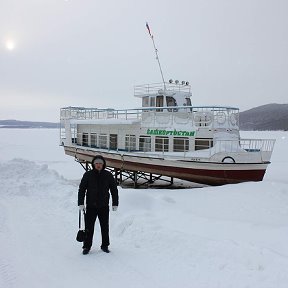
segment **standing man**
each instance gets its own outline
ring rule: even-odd
[[[85,210],[84,199],[86,195],[85,229],[87,234],[87,236],[83,244],[83,253],[84,255],[88,254],[92,246],[95,222],[98,216],[101,229],[102,241],[101,248],[104,252],[109,253],[108,247],[110,243],[109,238],[109,200],[110,198],[109,189],[112,197],[112,211],[117,211],[119,201],[118,198],[118,191],[116,182],[113,176],[109,171],[105,170],[106,164],[106,160],[99,154],[92,159],[92,170],[85,172],[79,185],[78,198],[78,202],[79,210]]]

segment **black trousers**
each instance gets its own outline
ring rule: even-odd
[[[102,242],[101,247],[103,246],[107,246],[108,247],[110,243],[109,238],[109,206],[105,206],[107,207],[96,208],[92,207],[88,207],[86,208],[85,221],[85,228],[87,235],[86,239],[83,244],[83,248],[87,248],[90,249],[92,245],[94,232],[95,222],[97,218],[98,217],[100,225],[102,238]]]

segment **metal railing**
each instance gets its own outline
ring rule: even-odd
[[[154,117],[166,115],[165,114],[171,114],[177,116],[193,114],[194,120],[197,121],[204,121],[208,122],[212,119],[217,119],[219,123],[224,122],[229,115],[234,115],[237,123],[239,110],[238,108],[221,106],[177,106],[173,107],[169,106],[170,107],[145,107],[134,109],[121,109],[117,110],[113,109],[101,109],[93,108],[73,107],[69,107],[61,108],[60,112],[60,116],[61,120],[70,119],[88,120],[91,119],[108,119],[112,118],[119,119],[140,119],[146,115],[150,114],[150,115],[154,114]]]
[[[183,85],[182,82],[178,84],[174,83],[165,82],[165,86],[164,88],[164,83],[158,83],[148,84],[138,85],[134,86],[134,96],[137,97],[149,96],[158,95],[169,95],[169,93],[178,92],[182,92],[187,93],[187,96],[191,96],[191,86],[185,82],[183,80]]]
[[[246,151],[249,152],[256,152],[260,151],[265,152],[272,152],[274,148],[275,140],[276,139],[241,139],[240,142],[240,147]]]

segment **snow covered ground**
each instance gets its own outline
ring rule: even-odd
[[[277,140],[271,164],[268,169],[263,182],[189,189],[119,189],[120,205],[117,212],[111,212],[110,230],[111,238],[111,254],[102,253],[99,248],[100,242],[99,227],[97,222],[93,249],[87,257],[81,254],[81,244],[75,241],[78,225],[77,189],[84,169],[70,157],[64,155],[62,147],[58,146],[59,130],[50,129],[0,129],[0,288],[60,288],[89,287],[146,288],[192,287],[199,288],[257,288],[286,288],[288,281],[288,181],[287,173],[288,163],[288,132],[241,132],[242,137],[265,138],[276,138]]]

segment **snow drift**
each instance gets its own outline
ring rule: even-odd
[[[39,155],[38,159],[30,160],[33,153],[29,145],[21,144],[21,158],[11,159],[0,158],[0,245],[1,252],[0,265],[0,287],[31,288],[77,287],[88,285],[107,287],[195,287],[199,288],[230,287],[272,287],[283,288],[287,286],[288,278],[287,270],[288,260],[288,181],[282,172],[282,166],[287,167],[287,154],[277,155],[287,148],[287,135],[279,132],[274,159],[263,182],[190,189],[119,189],[120,202],[118,211],[110,214],[111,253],[107,254],[100,251],[99,223],[96,223],[94,245],[89,255],[85,256],[81,255],[81,244],[75,241],[78,226],[77,190],[81,174],[78,179],[70,179],[63,176],[71,167],[71,163],[66,162],[60,156],[61,166],[56,166],[54,157],[56,148],[51,146],[46,150],[53,154]],[[0,141],[0,146],[4,154],[10,149],[11,145],[6,146]],[[58,131],[56,130],[48,136],[57,139]],[[50,142],[43,137],[43,146]],[[9,130],[5,133],[17,133]]]

